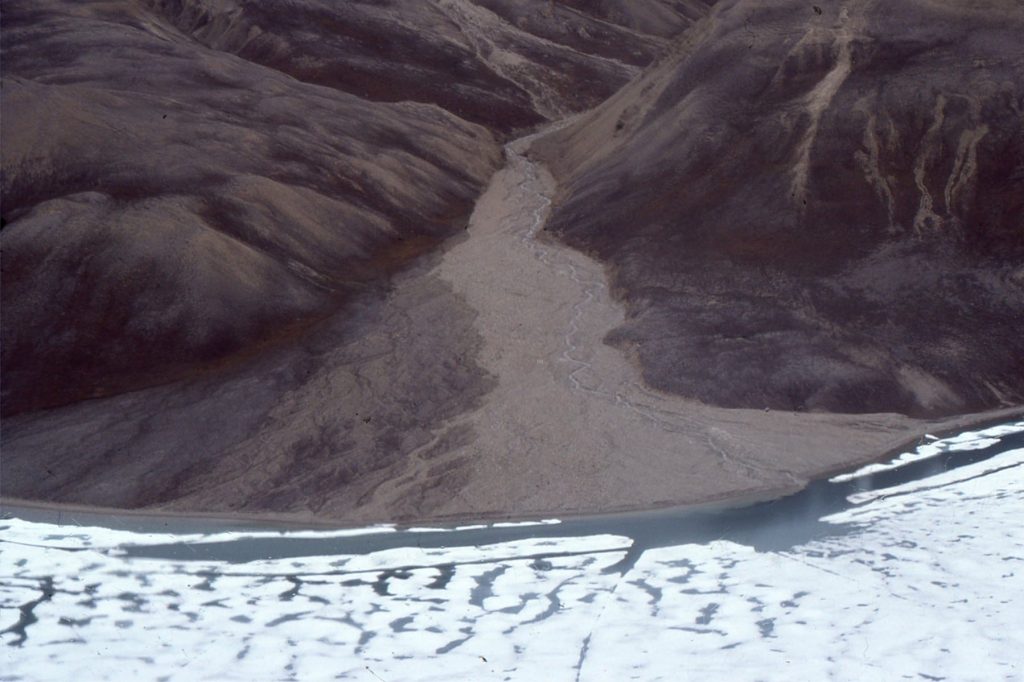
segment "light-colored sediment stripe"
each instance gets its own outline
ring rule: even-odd
[[[937,97],[934,111],[933,120],[921,143],[914,167],[914,173],[915,183],[921,196],[918,209],[913,221],[913,227],[918,236],[923,236],[930,228],[937,229],[941,227],[943,223],[942,219],[934,210],[934,200],[926,184],[928,167],[936,154],[940,143],[940,135],[945,116],[946,97],[940,93]]]
[[[798,206],[803,206],[807,198],[807,188],[809,177],[811,156],[823,113],[828,109],[840,88],[852,71],[852,52],[851,45],[854,35],[854,31],[848,10],[843,9],[840,16],[840,27],[834,32],[834,48],[836,56],[834,66],[805,97],[805,109],[810,118],[810,123],[797,149],[797,159],[794,165],[791,192],[793,199]],[[812,30],[804,38],[811,38],[816,32]]]
[[[863,140],[867,153],[859,150],[855,153],[855,157],[861,167],[866,179],[886,205],[889,231],[895,231],[895,209],[894,200],[889,178],[885,174],[882,168],[881,149],[877,126],[877,114],[867,111],[867,106],[862,103],[861,110],[867,118]]]
[[[978,170],[977,159],[977,149],[980,142],[989,132],[989,127],[984,123],[975,128],[965,130],[961,134],[954,163],[944,191],[944,195],[947,213],[954,216],[956,200],[975,182]]]

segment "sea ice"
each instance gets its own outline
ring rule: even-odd
[[[478,526],[414,532],[382,527],[340,532],[247,532],[177,535],[34,523],[14,518],[0,521],[0,680],[284,679],[423,680],[525,680],[1020,679],[1024,632],[1019,613],[1024,594],[1024,449],[1009,449],[993,457],[881,489],[853,492],[839,510],[819,519],[825,530],[794,546],[767,551],[726,539],[642,548],[622,534],[598,532],[574,537],[550,537],[562,527],[543,523],[547,536],[481,543],[460,541],[489,531]],[[839,491],[842,483],[948,452],[985,448],[1024,429],[1022,422],[932,442],[889,464],[832,479]],[[210,543],[270,543],[283,539],[319,541],[309,555],[267,557],[237,562],[202,558]],[[175,560],[142,556],[138,550],[177,543],[186,549]],[[380,550],[346,554],[346,542],[380,541]]]

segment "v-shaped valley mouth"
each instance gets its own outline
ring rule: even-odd
[[[806,6],[791,0],[576,3],[478,0],[266,4],[191,0],[179,3],[9,2],[3,21],[2,495],[47,503],[358,523],[608,512],[779,497],[935,433],[1017,416],[1022,396],[1021,149],[1020,13],[1016,3],[854,2]]]

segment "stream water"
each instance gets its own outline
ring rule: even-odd
[[[1018,612],[1024,596],[1024,421],[928,442],[894,461],[818,482],[788,498],[738,509],[676,510],[532,523],[401,529],[389,526],[329,531],[226,530],[213,521],[117,518],[65,513],[58,524],[41,512],[5,507],[0,533],[0,680],[133,679],[573,680],[664,679],[1019,679],[1024,632]]]

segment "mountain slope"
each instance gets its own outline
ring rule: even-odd
[[[670,55],[577,124],[550,136],[533,149],[562,180],[562,194],[547,229],[607,262],[630,319],[608,339],[639,358],[646,380],[656,387],[721,406],[857,412],[896,411],[918,416],[950,415],[1024,400],[1024,46],[1024,11],[1017,2],[958,3],[933,1],[800,3],[733,0],[716,4],[714,11],[677,40]]]
[[[374,272],[445,237],[463,220],[482,185],[501,159],[492,133],[430,105],[369,103],[347,94],[298,82],[284,75],[205,48],[152,24],[143,10],[74,3],[38,10],[8,2],[4,14],[3,161],[3,359],[5,413],[107,393],[176,375],[197,363],[214,361],[325,314]]]

